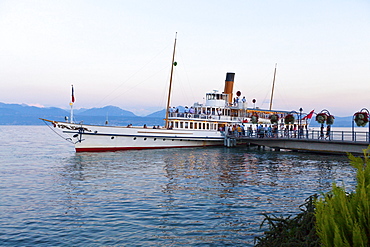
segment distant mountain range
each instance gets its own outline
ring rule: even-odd
[[[86,124],[104,124],[107,120],[109,125],[126,125],[130,124],[137,125],[164,125],[165,109],[155,112],[144,117],[138,116],[131,112],[115,106],[106,106],[101,108],[95,108],[87,109],[83,108],[74,110],[74,117],[75,122],[80,122],[82,121]],[[31,106],[24,104],[6,104],[0,102],[0,125],[39,125],[43,122],[38,118],[42,118],[59,121],[64,121],[65,117],[69,117],[70,113],[64,109],[53,107],[46,108]],[[352,127],[352,116],[347,117],[335,117],[334,127]],[[312,127],[318,127],[320,126],[313,118],[310,125]]]
[[[165,114],[165,110],[158,111],[144,117],[138,116],[131,112],[115,106],[106,106],[102,108],[80,109],[74,110],[74,114],[75,122],[79,122],[82,121],[87,124],[104,124],[108,119],[108,124],[117,125],[128,125],[126,124],[141,125],[145,124],[150,125],[163,125]],[[6,104],[0,102],[0,125],[39,125],[43,123],[39,118],[61,121],[65,120],[65,117],[69,117],[70,112],[60,108],[52,107],[45,108],[41,107],[29,106],[25,104]]]

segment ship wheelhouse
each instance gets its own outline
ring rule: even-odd
[[[217,89],[216,91],[215,89],[214,92],[210,93],[206,93],[206,101],[205,105],[211,107],[223,108],[228,106],[229,99],[229,95],[224,93],[218,93]]]

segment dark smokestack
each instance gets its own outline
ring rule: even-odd
[[[224,93],[229,95],[228,100],[229,103],[232,103],[233,93],[233,88],[235,73],[229,72],[226,75],[225,85],[224,92]]]

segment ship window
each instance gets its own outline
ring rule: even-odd
[[[113,140],[114,138],[112,135],[111,139]]]
[[[144,138],[144,141],[148,139],[146,138]]]
[[[134,137],[133,140],[136,140],[136,137]]]
[[[178,128],[178,122],[175,122],[175,128]]]
[[[190,122],[190,129],[193,129],[193,122]]]
[[[154,141],[156,141],[156,138],[154,138]]]
[[[203,128],[201,129],[205,129],[205,123],[203,123]]]
[[[165,141],[165,139],[162,140]]]
[[[180,128],[183,128],[183,122],[180,122]]]
[[[209,123],[207,123],[207,129],[211,128],[210,127]]]
[[[188,126],[188,122],[185,122],[185,127],[187,130]]]

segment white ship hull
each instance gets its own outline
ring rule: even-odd
[[[159,128],[150,129],[145,127],[132,127],[131,124],[126,127],[120,126],[94,125],[78,124],[73,122],[72,105],[71,103],[71,119],[69,123],[42,119],[53,124],[58,129],[68,136],[67,140],[74,144],[76,152],[90,152],[144,149],[176,148],[191,147],[219,146],[224,145],[225,137],[223,133],[240,136],[244,134],[247,130],[245,124],[248,124],[248,132],[252,131],[252,124],[256,130],[259,124],[260,130],[264,124],[266,129],[268,124],[273,126],[276,131],[279,126],[286,125],[285,127],[290,129],[298,127],[292,112],[265,110],[254,108],[248,108],[245,100],[238,99],[241,93],[237,92],[237,97],[232,103],[232,95],[234,79],[234,73],[227,73],[224,92],[220,93],[215,90],[210,93],[206,93],[206,104],[194,103],[189,109],[186,105],[183,111],[175,108],[168,105],[166,112],[165,125]],[[299,126],[304,127],[300,121]]]
[[[224,139],[220,131],[200,130],[180,130],[158,129],[152,129],[137,127],[122,127],[104,126],[84,125],[46,120],[50,122],[68,136],[68,140],[74,143],[76,152],[84,152],[115,151],[124,150],[147,149],[173,148],[192,147],[217,146],[223,145]]]

